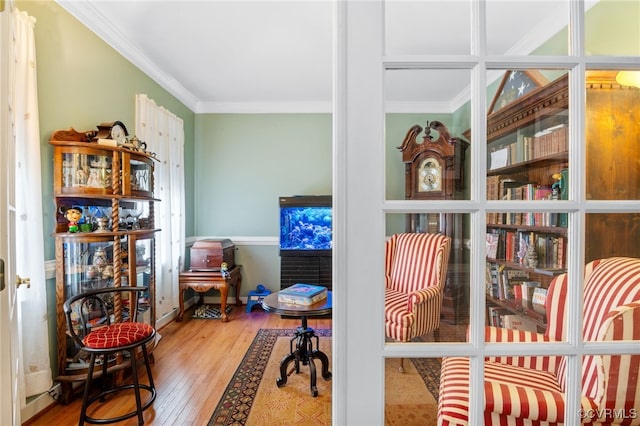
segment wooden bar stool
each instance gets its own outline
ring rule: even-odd
[[[156,392],[151,371],[147,345],[155,339],[156,330],[148,323],[136,322],[137,312],[137,293],[147,291],[148,287],[110,287],[85,292],[69,298],[63,306],[70,334],[79,347],[90,354],[90,358],[83,396],[79,425],[86,423],[103,424],[118,422],[136,416],[140,425],[144,424],[143,413],[155,400]],[[90,397],[90,391],[93,380],[94,368],[98,359],[102,359],[102,378],[106,377],[110,356],[118,352],[128,353],[130,365],[133,383],[117,385],[107,388],[103,387],[99,394]],[[87,408],[97,400],[104,402],[106,396],[127,389],[134,389],[136,401],[136,410],[119,416],[108,418],[95,418],[87,415]],[[124,312],[120,315],[124,320],[116,318],[113,311],[113,298],[124,296],[129,293],[129,313]],[[142,351],[149,384],[139,383],[136,365],[136,352],[138,348]],[[143,405],[140,394],[140,389],[148,391],[150,396]]]

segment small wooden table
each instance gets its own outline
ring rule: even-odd
[[[304,365],[309,365],[310,373],[310,388],[313,398],[318,395],[316,383],[316,368],[314,359],[320,359],[322,367],[321,373],[324,380],[330,380],[332,375],[329,369],[329,361],[327,355],[319,350],[319,338],[315,334],[313,328],[307,326],[308,317],[328,315],[332,310],[332,293],[330,290],[326,299],[309,306],[279,303],[277,293],[272,294],[264,298],[262,305],[265,311],[283,315],[301,318],[301,326],[297,327],[295,336],[290,340],[290,353],[282,359],[280,366],[280,376],[276,381],[277,387],[285,386],[288,376],[295,371],[297,375],[300,371],[300,361]],[[295,362],[293,368],[287,372],[287,367],[291,362]],[[316,349],[313,349],[313,337],[316,342]],[[293,341],[296,341],[295,351],[293,347]]]
[[[184,310],[184,292],[190,288],[199,293],[199,304],[203,304],[203,294],[212,289],[216,289],[220,291],[221,297],[221,318],[223,323],[229,321],[226,311],[227,300],[229,287],[235,287],[235,291],[236,305],[241,307],[240,292],[242,278],[240,272],[240,265],[236,265],[228,270],[229,276],[225,278],[220,271],[184,271],[179,274],[179,312],[176,321],[178,322],[182,321]]]

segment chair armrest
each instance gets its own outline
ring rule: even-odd
[[[385,275],[385,288],[391,288],[391,279],[390,275],[386,274]]]
[[[421,304],[426,302],[436,297],[441,294],[441,289],[435,286],[433,287],[428,287],[414,292],[410,295],[408,303],[410,304],[409,308],[413,305]]]
[[[619,340],[629,338],[634,339],[637,334],[637,330],[640,329],[640,324],[635,316],[640,314],[640,302],[635,302],[614,308],[607,314],[600,328],[598,340],[603,341]]]
[[[612,413],[623,413],[628,416],[638,416],[638,409],[631,413],[629,407],[640,407],[640,392],[637,392],[637,366],[640,362],[640,354],[622,354],[620,355],[597,355],[585,357],[585,363],[594,365],[598,376],[597,384],[602,384],[592,391],[598,398],[600,402],[599,407],[604,415],[609,417],[598,419],[603,423],[608,420],[613,422]],[[616,307],[609,312],[602,324],[598,334],[598,341],[618,341],[626,339],[637,339],[640,328],[640,303],[636,302]],[[640,424],[637,419],[635,423],[630,424]]]

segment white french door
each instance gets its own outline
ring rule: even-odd
[[[21,424],[18,381],[19,377],[19,365],[17,328],[17,308],[16,299],[17,295],[15,261],[15,215],[14,194],[15,182],[14,175],[15,153],[12,121],[10,111],[10,101],[12,82],[11,59],[12,21],[12,5],[9,1],[0,12],[0,170],[0,349],[0,421],[1,425],[17,425]]]
[[[570,74],[570,182],[576,182],[568,202],[570,246],[569,274],[577,287],[582,274],[585,242],[584,216],[600,207],[586,200],[581,182],[585,181],[585,152],[583,135],[585,124],[584,85],[586,69],[626,67],[639,68],[638,56],[613,56],[618,55],[637,55],[638,46],[619,54],[618,44],[614,52],[594,53],[585,47],[586,39],[592,41],[594,50],[605,45],[589,35],[595,21],[585,19],[587,9],[597,2],[578,0],[550,0],[543,2],[512,2],[504,0],[390,0],[338,1],[336,5],[335,31],[336,37],[334,88],[334,279],[333,424],[366,425],[384,424],[384,367],[386,358],[461,356],[468,357],[471,363],[470,390],[470,424],[482,424],[483,402],[483,360],[486,354],[518,354],[526,349],[484,344],[484,296],[486,213],[490,211],[486,200],[487,152],[486,142],[487,86],[496,70],[528,68],[562,70]],[[400,70],[465,70],[470,77],[468,125],[474,138],[471,145],[470,192],[468,199],[440,202],[441,209],[467,215],[470,219],[471,274],[469,338],[467,342],[409,345],[385,344],[383,297],[385,218],[389,215],[433,209],[425,203],[386,199],[385,138],[385,88],[387,71]],[[504,14],[525,3],[541,5],[540,23],[546,22],[552,6],[563,7],[562,21],[556,30],[560,36],[560,51],[516,53],[500,50],[497,44],[487,43],[497,25],[511,25],[517,16]],[[463,52],[407,52],[389,53],[385,46],[389,5],[398,4],[431,4],[433,13],[398,15],[394,18],[405,18],[405,28],[426,34],[426,28],[442,28],[435,38],[421,40],[426,45],[439,47],[446,44],[444,39],[468,32],[468,50]],[[565,354],[568,360],[566,424],[579,424],[581,358],[588,350],[581,341],[581,321],[569,321],[570,349]],[[570,300],[571,318],[580,318],[581,294],[575,291]],[[637,211],[637,205],[608,203],[606,209],[613,212]],[[440,13],[452,4],[467,12],[448,20]],[[535,347],[536,353],[553,353],[558,347],[542,344]],[[628,345],[609,348],[609,352],[638,350]],[[434,92],[421,99],[426,103],[433,100]],[[612,6],[626,2],[602,0]],[[505,41],[497,36],[494,41]]]

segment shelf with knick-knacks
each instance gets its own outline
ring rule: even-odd
[[[97,288],[127,286],[145,286],[149,288],[135,304],[138,310],[138,318],[155,326],[155,234],[154,205],[158,200],[153,197],[155,155],[142,149],[135,149],[129,144],[124,145],[95,142],[95,131],[81,132],[70,129],[53,132],[50,142],[54,149],[53,194],[55,206],[55,223],[53,236],[55,240],[58,362],[58,380],[62,385],[61,403],[69,402],[86,377],[87,355],[68,338],[66,320],[62,306],[69,297]],[[128,316],[129,303],[125,300],[113,300],[113,315]],[[115,356],[108,364],[109,371],[121,372],[129,361]]]
[[[66,141],[51,140],[50,142],[54,147],[54,187],[59,195],[117,195],[147,197],[152,197],[154,163],[156,157],[151,153],[134,151],[124,147],[114,147],[88,142]]]

